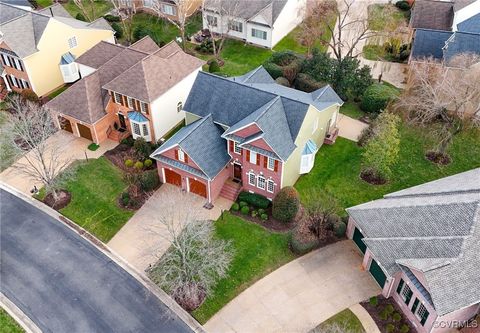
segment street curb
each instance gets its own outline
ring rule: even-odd
[[[26,195],[7,184],[0,181],[0,188],[18,197],[34,206],[63,224],[90,243],[100,251],[123,269],[138,281],[148,290],[157,297],[173,312],[191,328],[194,332],[201,333],[207,333],[201,325],[187,312],[166,293],[156,285],[143,273],[139,271],[123,259],[104,243],[84,229],[52,208],[33,198]]]
[[[4,309],[27,333],[43,333],[34,322],[27,316],[11,301],[2,293],[0,291],[0,307]]]

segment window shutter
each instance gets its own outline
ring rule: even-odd
[[[188,160],[188,156],[185,152],[184,154],[184,159],[186,164],[188,164],[189,158]]]
[[[414,313],[415,313],[415,312],[417,308],[419,303],[419,299],[417,298],[416,298],[411,309],[411,312]]]
[[[274,172],[277,172],[278,171],[278,167],[279,163],[278,160],[275,160],[274,167]]]
[[[257,153],[256,161],[256,165],[260,165],[260,154]]]
[[[425,323],[428,318],[429,314],[429,313],[425,308],[425,310],[423,314],[422,318],[420,322],[423,327]]]
[[[18,61],[20,68],[21,71],[24,71],[24,68],[21,60],[18,60]]]
[[[250,152],[248,149],[246,152],[246,160],[249,161],[250,161]]]
[[[264,168],[267,168],[268,161],[268,157],[266,156],[264,156]]]
[[[400,293],[404,284],[404,280],[402,279],[401,279],[398,285],[396,290],[397,294],[401,294]]]
[[[178,160],[178,150],[175,150],[175,159]]]
[[[112,91],[110,91],[111,100],[114,104],[115,102],[114,92]]]
[[[133,99],[133,109],[136,111],[140,110],[139,109],[139,104],[138,106],[139,101],[135,99]]]
[[[124,106],[128,106],[126,98],[126,96],[122,95],[121,96],[121,105]]]
[[[229,141],[229,150],[232,154],[234,151],[234,143],[233,141]]]

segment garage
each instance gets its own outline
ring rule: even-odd
[[[361,231],[357,228],[355,228],[353,236],[353,240],[360,250],[364,253],[366,252],[366,246],[362,239],[364,238],[364,236]]]
[[[386,280],[386,276],[385,274],[377,262],[377,261],[372,258],[372,260],[370,266],[369,271],[377,282],[381,288],[383,288],[385,284]]]
[[[93,141],[93,140],[90,128],[84,125],[77,123],[77,126],[79,133],[80,136],[89,140]]]
[[[71,133],[73,133],[73,131],[71,123],[69,120],[61,116],[58,117],[60,128]]]
[[[194,179],[189,178],[189,191],[192,193],[194,193],[203,197],[207,197],[207,188],[205,184],[201,182]]]
[[[171,184],[178,186],[181,186],[181,175],[173,171],[168,169],[164,169],[165,177],[165,182]]]

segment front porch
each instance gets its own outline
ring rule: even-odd
[[[334,127],[336,128],[331,129],[329,133],[328,132],[324,140],[324,144],[330,145],[334,144],[338,136],[339,132],[339,128],[338,127]]]

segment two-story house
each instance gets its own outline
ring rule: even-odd
[[[226,1],[212,1],[205,1],[202,11],[203,17],[203,29],[209,29],[214,33],[224,34],[232,38],[243,40],[248,43],[269,48],[273,48],[276,44],[299,24],[301,23],[305,14],[306,0],[267,0],[245,1],[238,0]]]
[[[129,47],[103,42],[98,44],[75,60],[82,78],[46,105],[53,113],[59,127],[74,134],[91,140],[98,144],[108,138],[118,141],[130,135],[135,139],[141,137],[150,142],[157,142],[184,119],[182,107],[198,72],[205,62],[187,54],[173,41],[160,49],[151,38],[147,36]]]
[[[202,0],[184,0],[180,1],[166,0],[120,0],[119,3],[120,8],[128,7],[132,8],[134,12],[144,12],[163,17],[176,21],[179,21],[179,14],[189,16],[193,15],[200,7],[202,3]],[[180,5],[183,8],[179,8]]]
[[[261,194],[272,200],[280,188],[293,185],[301,174],[308,173],[313,167],[316,154],[327,136],[336,134],[336,125],[339,109],[343,102],[329,85],[311,93],[307,93],[276,84],[262,66],[258,68],[240,77],[226,78],[203,72],[198,74],[184,107],[187,125],[169,139],[151,155],[157,162],[161,181],[181,186],[185,190],[205,197],[210,204],[220,195],[234,201],[240,190]]]
[[[92,22],[85,22],[74,19],[59,3],[38,11],[32,11],[0,2],[0,57],[2,66],[0,83],[6,90],[20,92],[24,89],[31,89],[39,96],[47,95],[61,85],[78,80],[80,75],[73,64],[73,60],[101,41],[114,42],[114,32],[106,21],[102,18]]]
[[[382,294],[386,297],[392,297],[419,333],[432,333],[449,332],[464,325],[480,311],[480,168],[389,194],[382,199],[373,201],[346,209],[350,216],[347,232],[348,237],[354,241],[364,255],[363,267],[371,273],[382,289]]]

